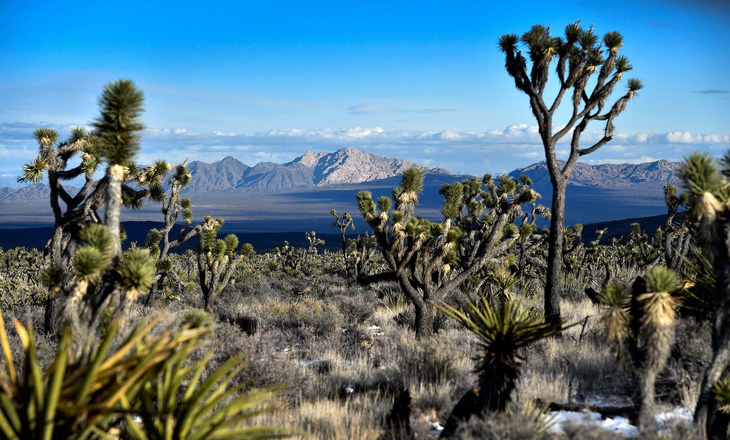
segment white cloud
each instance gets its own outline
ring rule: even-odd
[[[543,147],[536,125],[514,124],[509,127],[482,132],[446,130],[435,131],[389,130],[382,127],[358,127],[311,129],[292,128],[253,132],[223,130],[211,132],[197,132],[183,127],[149,129],[144,132],[139,161],[145,164],[160,156],[172,161],[195,160],[213,162],[230,154],[251,166],[263,159],[276,162],[290,161],[309,150],[330,152],[343,147],[352,147],[392,157],[398,157],[424,163],[424,155],[428,156],[429,164],[454,171],[479,175],[501,169],[511,169],[528,165],[543,159]],[[730,148],[730,136],[723,134],[697,134],[684,131],[674,131],[665,133],[617,133],[612,141],[595,153],[580,160],[598,163],[638,163],[658,158],[678,160],[693,150],[710,151],[714,154],[721,154]],[[44,123],[0,122],[0,170],[5,174],[13,174],[36,155],[37,148],[31,134],[36,128],[50,125]],[[601,132],[585,132],[582,138],[582,146],[588,146],[602,138]],[[569,152],[569,134],[558,145],[558,156],[565,160]],[[68,133],[69,124],[49,126],[58,130],[62,137]]]

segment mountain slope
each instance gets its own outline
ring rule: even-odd
[[[676,176],[676,170],[680,167],[680,162],[672,162],[665,160],[661,160],[654,162],[635,164],[610,164],[592,165],[578,162],[570,175],[569,185],[585,187],[608,188],[616,189],[633,187],[637,185],[643,186],[660,187],[669,182],[675,185],[679,185],[679,180]],[[530,176],[535,186],[541,186],[550,185],[549,173],[545,162],[540,162],[529,166],[512,171],[509,176],[517,179],[522,173]]]
[[[421,166],[413,162],[360,151],[354,148],[343,148],[331,153],[307,151],[303,156],[284,164],[265,162],[250,167],[229,156],[222,160],[211,164],[195,161],[190,164],[192,179],[185,192],[206,192],[237,189],[272,190],[326,186],[336,184],[351,184],[384,179],[400,175],[407,168],[418,167],[429,173],[442,174],[452,174],[444,169]]]

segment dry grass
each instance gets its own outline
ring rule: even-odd
[[[396,391],[405,387],[411,395],[411,426],[417,438],[428,438],[431,422],[444,423],[455,403],[476,381],[473,359],[479,349],[476,338],[445,320],[441,330],[431,338],[418,341],[411,330],[397,320],[411,310],[393,285],[383,284],[366,287],[355,285],[336,275],[293,276],[261,266],[250,279],[225,289],[212,303],[217,326],[211,342],[218,348],[209,368],[214,368],[236,353],[247,352],[246,365],[239,379],[255,389],[285,383],[280,399],[281,411],[263,417],[263,423],[296,428],[306,433],[302,438],[333,439],[379,439],[383,434],[383,421],[391,408]],[[569,277],[565,282],[566,296],[561,305],[566,323],[577,323],[561,336],[536,343],[523,353],[526,359],[514,400],[525,403],[536,399],[562,403],[628,403],[632,392],[631,377],[620,369],[605,340],[599,317],[601,311],[580,292],[594,278],[585,274]],[[678,339],[667,367],[657,384],[660,404],[691,407],[697,399],[697,391],[709,354],[709,326],[683,318],[677,330]],[[499,418],[475,419],[464,425],[459,438],[539,438],[522,416],[515,412]],[[200,304],[200,292],[188,292],[176,300],[155,298],[149,307],[135,303],[129,314],[130,325],[158,312],[165,312],[164,324],[173,325]],[[588,425],[568,428],[563,436],[551,435],[544,438],[615,438]],[[32,320],[37,327],[42,323],[42,309],[31,308],[15,312],[21,320]],[[54,348],[53,339],[39,335],[41,360],[51,359]],[[516,294],[540,292],[539,281],[522,282],[514,288]],[[256,319],[255,330],[241,328],[236,321],[242,317]],[[677,425],[669,435],[689,435],[685,426]],[[629,269],[617,273],[622,277],[633,275]],[[14,353],[20,346],[12,339]]]

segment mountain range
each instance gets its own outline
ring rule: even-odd
[[[353,148],[343,148],[332,153],[308,152],[293,161],[282,164],[267,162],[249,166],[230,156],[210,164],[196,161],[189,164],[192,180],[185,190],[186,196],[191,198],[195,221],[208,214],[226,217],[226,225],[236,225],[242,231],[297,231],[313,230],[331,232],[329,211],[349,212],[358,219],[355,196],[359,190],[370,190],[375,197],[388,194],[399,182],[399,177],[405,169],[415,166],[424,170],[426,175],[417,215],[433,219],[439,219],[442,198],[437,192],[443,184],[461,180],[472,176],[457,175],[440,168],[424,167],[409,161],[363,152]],[[667,182],[678,184],[675,172],[680,163],[662,160],[643,164],[610,164],[594,165],[579,163],[573,171],[568,187],[566,213],[567,223],[587,223],[655,215],[665,213],[662,186]],[[52,222],[47,185],[38,184],[16,189],[0,188],[0,225],[40,225]],[[514,178],[524,174],[532,178],[534,189],[542,195],[538,202],[550,207],[551,187],[546,164],[541,162],[507,173]],[[160,206],[148,200],[140,211],[125,211],[125,220],[160,221]]]
[[[230,156],[211,164],[197,161],[190,163],[189,168],[192,175],[192,181],[186,188],[185,192],[212,192],[224,190],[239,190],[243,189],[264,190],[277,190],[294,188],[317,187],[340,184],[353,184],[385,179],[400,175],[406,168],[417,167],[430,174],[442,174],[451,175],[449,171],[440,168],[424,167],[409,161],[363,152],[354,148],[343,148],[331,153],[309,151],[290,162],[282,164],[262,161],[254,166],[249,166]]]

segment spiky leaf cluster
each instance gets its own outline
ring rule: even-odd
[[[498,380],[513,382],[517,380],[524,358],[520,350],[538,341],[561,333],[566,327],[561,323],[544,322],[543,317],[532,312],[530,305],[524,303],[524,296],[516,300],[506,301],[501,308],[494,308],[484,295],[477,299],[470,298],[463,311],[445,304],[436,306],[463,327],[476,335],[480,342],[481,353],[477,357],[476,373],[482,376],[490,376],[499,373]]]
[[[136,300],[140,294],[145,293],[150,287],[154,281],[156,272],[156,261],[150,254],[148,250],[139,248],[133,248],[122,254],[117,272],[119,276],[121,284],[129,299]]]
[[[128,78],[106,84],[99,101],[101,116],[94,121],[94,126],[103,158],[111,165],[121,165],[128,166],[139,149],[139,133],[144,127],[138,119],[142,112],[144,100],[142,92]]]

